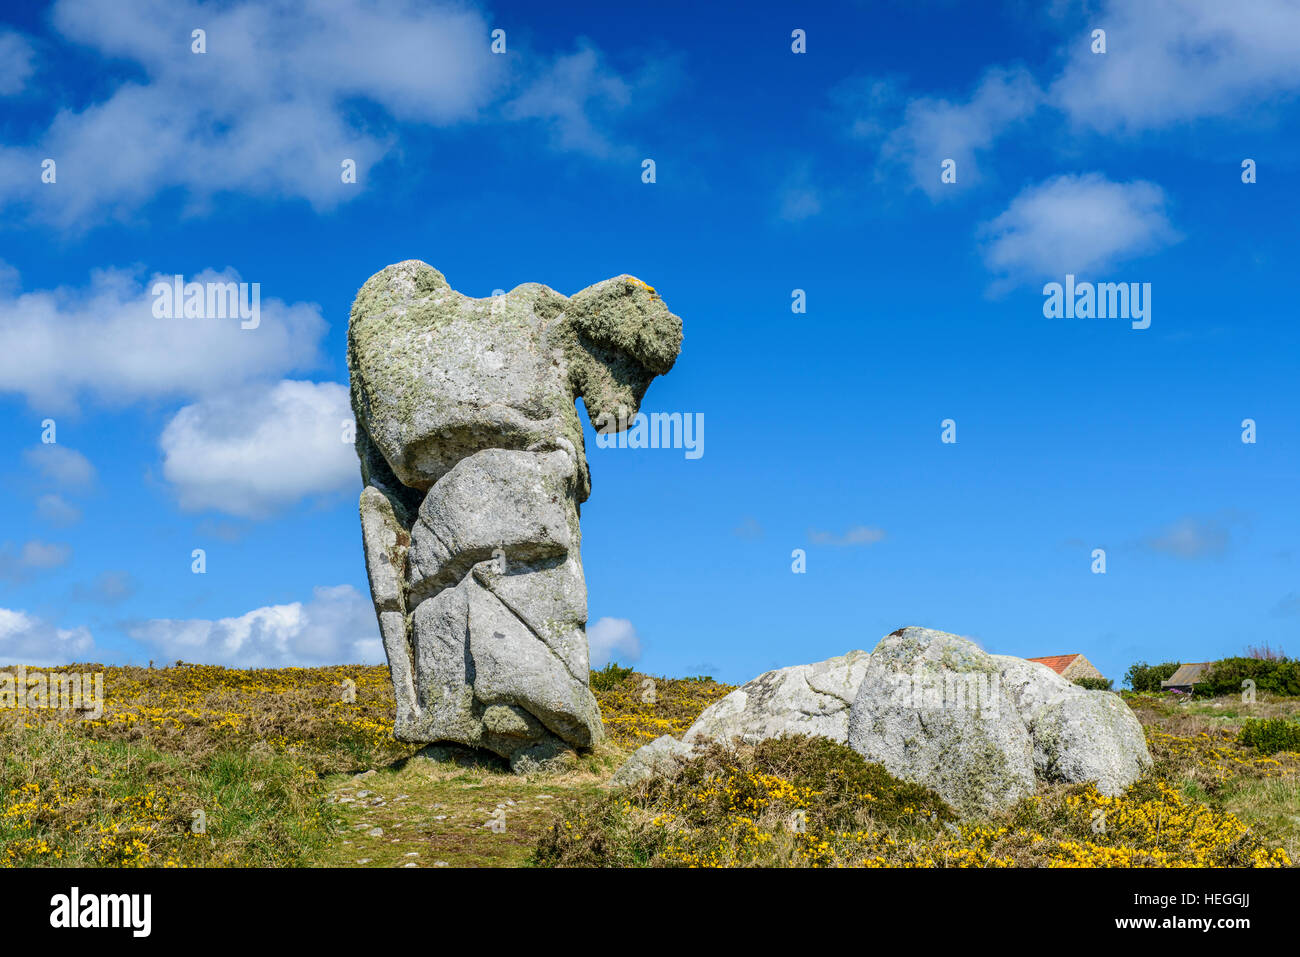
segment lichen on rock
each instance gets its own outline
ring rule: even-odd
[[[1038,781],[1093,782],[1102,794],[1119,795],[1152,765],[1140,723],[1117,694],[1082,689],[1042,665],[1011,656],[989,654],[967,638],[923,628],[909,627],[887,636],[877,645],[850,714],[848,742],[854,749],[898,777],[930,786],[954,806],[967,811],[1003,808],[1036,791]]]
[[[669,372],[682,346],[682,324],[650,286],[626,274],[595,284],[570,297],[533,282],[493,297],[473,298],[454,291],[440,271],[416,259],[380,270],[362,286],[351,309],[347,356],[364,490],[359,504],[368,574],[397,698],[396,736],[404,741],[448,742],[491,749],[524,771],[560,765],[575,747],[587,747],[602,737],[599,709],[588,687],[585,584],[580,555],[579,509],[592,488],[576,401],[580,396],[598,428],[618,430],[636,412],[653,377]]]
[[[712,741],[756,741],[794,734],[815,735],[846,743],[869,761],[901,779],[931,788],[961,812],[974,813],[1007,808],[1036,791],[1040,782],[1092,783],[1103,796],[1118,796],[1153,766],[1140,722],[1117,694],[1080,688],[1041,664],[1010,656],[990,654],[965,637],[909,626],[885,636],[869,654],[859,650],[826,661],[764,673],[706,709],[679,742],[662,738],[636,752],[613,781],[621,784],[672,771],[680,760]]]

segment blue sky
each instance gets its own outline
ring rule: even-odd
[[[364,279],[394,261],[423,258],[469,296],[541,281],[566,294],[625,271],[652,283],[685,324],[679,363],[652,385],[642,409],[703,414],[704,456],[691,460],[680,450],[599,449],[587,434],[594,491],[581,516],[594,654],[670,675],[706,673],[731,681],[873,645],[897,626],[921,624],[973,637],[991,651],[1028,656],[1081,652],[1117,680],[1133,660],[1205,660],[1266,642],[1294,651],[1300,601],[1297,509],[1300,433],[1294,253],[1300,210],[1300,2],[1084,3],[747,5],[742,14],[689,3],[562,5],[323,2],[295,4],[65,0],[7,12],[0,28],[0,316],[0,661],[201,661],[246,666],[382,661],[361,555],[355,455],[338,437],[346,406],[345,334],[349,304]],[[151,277],[207,274],[261,284],[261,326],[152,317]],[[1080,280],[1151,284],[1151,323],[1043,317],[1044,283]],[[357,161],[357,183],[341,183],[342,159]],[[490,52],[492,30],[506,30],[506,53]],[[955,420],[957,442],[941,443],[942,420]],[[194,29],[206,30],[206,54],[191,52]],[[193,549],[206,550],[206,573],[192,573]],[[791,312],[793,290],[806,291],[807,312]],[[56,182],[42,183],[42,160],[55,159]],[[57,443],[42,444],[43,421],[54,420]],[[793,550],[806,552],[806,573],[792,573]]]

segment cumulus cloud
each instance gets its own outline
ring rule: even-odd
[[[628,619],[608,617],[603,617],[587,627],[590,655],[590,665],[593,669],[602,668],[610,662],[631,664],[639,660],[641,653],[640,639],[634,626]]]
[[[814,183],[810,163],[806,161],[800,161],[795,165],[777,190],[777,216],[780,220],[791,223],[798,223],[820,214],[827,203],[834,203],[835,191],[823,188]]]
[[[66,488],[84,488],[93,484],[96,477],[96,468],[82,453],[58,443],[42,444],[24,450],[23,459],[26,466],[40,474],[47,482]]]
[[[347,387],[336,384],[285,380],[271,386],[255,387],[183,407],[167,424],[160,437],[164,476],[175,488],[181,508],[188,510],[212,509],[240,517],[258,518],[309,495],[325,494],[359,486],[360,480],[349,429],[352,419]]]
[[[55,543],[48,543],[37,540],[33,540],[24,544],[21,555],[21,560],[26,567],[41,569],[54,568],[67,563],[71,556],[71,548],[65,544]]]
[[[899,125],[901,109],[906,102],[901,79],[892,77],[870,76],[853,76],[834,86],[829,94],[836,116],[842,123],[848,136],[853,139],[868,141],[880,140]]]
[[[51,493],[42,495],[37,499],[36,506],[37,515],[43,520],[53,525],[62,527],[74,524],[80,520],[82,516],[81,510],[67,501],[60,495]]]
[[[1144,545],[1151,550],[1181,559],[1197,559],[1207,557],[1220,557],[1226,553],[1232,542],[1232,532],[1226,520],[1188,516],[1175,521],[1144,541]]]
[[[1072,37],[1066,67],[1050,89],[1052,100],[1076,122],[1102,131],[1159,129],[1195,119],[1236,115],[1242,107],[1261,104],[1271,97],[1295,93],[1300,87],[1300,58],[1297,54],[1297,39],[1300,35],[1300,5],[1293,0],[1255,0],[1248,4],[1226,4],[1216,0],[1145,0],[1141,3],[1110,1],[1092,20],[1107,31],[1107,51],[1103,56],[1091,53],[1086,37]]]
[[[1100,174],[1062,175],[1024,189],[998,217],[980,227],[986,265],[1011,284],[1048,276],[1058,277],[1068,272],[1078,275],[1113,265],[1120,260],[1152,252],[1181,239],[1167,219],[1165,195],[1158,185],[1147,182],[1115,183]]]
[[[388,146],[384,135],[362,130],[349,116],[357,100],[376,105],[390,118],[442,125],[472,118],[486,102],[501,72],[489,50],[488,27],[481,14],[460,4],[375,3],[368,0],[311,0],[298,4],[238,2],[217,6],[185,0],[61,0],[53,6],[52,24],[63,37],[104,57],[132,64],[133,74],[106,97],[79,110],[62,110],[35,145],[0,150],[0,156],[38,168],[42,156],[58,162],[58,183],[37,208],[61,227],[84,223],[101,213],[120,214],[133,210],[165,189],[180,187],[199,203],[227,190],[305,198],[320,208],[329,208],[356,191],[340,183],[341,160],[355,159],[361,179]],[[206,54],[192,53],[191,30],[206,30]],[[0,198],[33,200],[14,183]]]
[[[78,109],[64,109],[30,144],[0,147],[0,205],[16,204],[65,229],[84,228],[108,217],[126,218],[165,190],[180,189],[192,212],[205,210],[222,193],[305,199],[318,209],[329,209],[360,194],[372,169],[398,142],[395,123],[434,127],[506,119],[544,121],[560,147],[604,155],[612,149],[597,125],[633,102],[639,82],[621,79],[589,43],[558,57],[513,49],[506,56],[491,53],[491,26],[481,12],[464,3],[399,0],[303,0],[294,4],[238,0],[217,5],[185,0],[57,0],[50,19],[61,37],[132,69],[101,99]],[[46,156],[57,161],[58,182],[51,188],[32,173]],[[205,29],[206,53],[192,53],[191,31]],[[356,163],[357,184],[340,182],[345,158]]]
[[[38,540],[30,540],[16,550],[10,542],[0,546],[0,579],[15,581],[24,581],[34,573],[58,568],[68,563],[72,556],[72,550],[70,546],[60,543],[50,543]]]
[[[969,98],[955,102],[940,98],[922,97],[912,100],[905,108],[901,124],[885,138],[880,151],[881,173],[888,176],[893,168],[903,168],[911,181],[933,199],[953,195],[953,190],[978,181],[981,177],[977,160],[1011,124],[1025,119],[1036,111],[1044,94],[1024,68],[1007,69],[993,68],[986,73]],[[941,164],[950,158],[956,165],[956,183],[951,185],[940,182]]]
[[[22,34],[9,30],[0,30],[0,96],[8,96],[21,92],[33,71],[34,51],[31,44]]]
[[[799,222],[819,214],[822,208],[821,196],[816,189],[807,185],[787,187],[781,195],[779,217],[786,222]]]
[[[260,325],[245,330],[238,319],[159,318],[154,315],[152,289],[155,282],[171,283],[172,276],[155,275],[144,285],[127,271],[95,271],[88,286],[0,295],[0,391],[24,395],[32,406],[54,412],[75,408],[81,395],[91,394],[113,405],[138,400],[197,397],[315,366],[320,362],[320,343],[328,328],[316,304],[287,304],[262,292]],[[241,278],[233,270],[204,272],[185,277],[187,282],[238,282]]]
[[[752,516],[747,516],[732,530],[732,534],[740,538],[748,540],[757,540],[763,537],[764,533],[764,529],[757,519]]]
[[[877,543],[885,539],[886,533],[883,529],[866,526],[858,525],[851,527],[842,534],[838,534],[822,530],[810,529],[808,533],[809,540],[814,544],[842,546],[869,545]]]
[[[1294,592],[1289,593],[1278,602],[1273,609],[1273,615],[1280,617],[1286,617],[1300,615],[1300,593]]]
[[[517,96],[504,105],[504,114],[511,120],[539,120],[549,131],[552,144],[560,149],[584,152],[607,157],[615,152],[614,146],[593,122],[593,116],[627,107],[634,98],[633,86],[606,66],[602,54],[587,41],[580,41],[575,52],[558,57]]]
[[[94,646],[93,638],[89,630],[84,627],[65,629],[21,611],[0,608],[0,663],[47,667],[86,660]]]
[[[1259,0],[1248,5],[1223,4],[1220,0],[1152,0],[1140,3],[1111,0],[1088,12],[1084,30],[1076,17],[1059,18],[1069,25],[1052,60],[1065,66],[1041,85],[1024,67],[992,67],[969,96],[953,99],[930,96],[916,97],[898,114],[899,82],[884,78],[855,78],[832,94],[847,117],[846,128],[852,137],[883,140],[880,156],[882,174],[901,169],[933,199],[955,195],[963,184],[978,180],[980,155],[1017,124],[1047,109],[1054,117],[1101,133],[1154,131],[1205,118],[1234,118],[1300,92],[1300,57],[1296,57],[1296,36],[1300,34],[1300,5],[1293,0]],[[939,163],[949,157],[959,164],[956,187],[939,181]],[[1090,33],[1095,26],[1107,30],[1107,53],[1093,54]]]
[[[79,583],[73,587],[72,594],[76,600],[93,602],[103,604],[115,604],[134,594],[137,586],[133,577],[127,570],[106,570],[97,575],[91,583]]]
[[[132,638],[160,651],[165,658],[233,667],[279,667],[361,663],[369,665],[385,661],[372,604],[351,585],[316,587],[310,601],[260,607],[236,617],[217,619],[155,619],[128,624],[127,631]]]

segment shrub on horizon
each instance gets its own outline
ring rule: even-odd
[[[1125,681],[1134,692],[1161,692],[1161,682],[1170,678],[1180,666],[1181,662],[1166,662],[1156,665],[1149,665],[1144,661],[1139,661],[1130,666],[1125,675]]]
[[[633,671],[633,667],[623,667],[611,661],[604,668],[590,671],[589,685],[592,691],[608,691],[623,682]]]
[[[1074,684],[1088,690],[1092,690],[1109,691],[1113,690],[1113,681],[1103,677],[1083,676],[1072,680]]]
[[[1285,658],[1271,659],[1244,657],[1225,658],[1215,663],[1195,686],[1194,693],[1199,697],[1211,697],[1240,694],[1246,681],[1253,681],[1255,690],[1269,692],[1280,696],[1293,697],[1300,696],[1300,661]]]

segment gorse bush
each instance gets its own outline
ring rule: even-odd
[[[601,671],[592,673],[591,686],[600,708],[607,739],[612,746],[632,750],[665,734],[681,736],[707,707],[733,690],[732,686],[721,684],[709,678],[674,679],[650,676],[616,666],[608,666]]]
[[[1242,743],[1264,754],[1273,754],[1281,751],[1300,752],[1300,723],[1276,718],[1272,719],[1246,719],[1237,739]]]
[[[1283,696],[1300,696],[1300,661],[1285,658],[1271,659],[1247,657],[1235,657],[1217,661],[1204,675],[1194,688],[1196,695],[1210,697],[1241,693],[1245,680],[1253,681],[1256,690]]]
[[[623,682],[634,670],[630,667],[621,667],[615,662],[609,662],[604,668],[590,671],[589,685],[592,691],[607,691]]]
[[[331,810],[324,803],[316,774],[289,754],[273,754],[269,748],[225,750],[198,757],[161,751],[145,743],[90,739],[52,722],[47,726],[16,725],[5,728],[0,766],[0,867],[42,865],[112,867],[167,866],[294,866],[306,863],[309,854],[333,839]]]
[[[1134,692],[1157,692],[1161,690],[1161,682],[1170,678],[1180,666],[1180,662],[1167,662],[1156,665],[1149,665],[1143,661],[1132,664],[1125,675],[1125,681]]]
[[[78,712],[0,707],[0,866],[286,866],[302,864],[333,838],[333,817],[319,775],[375,767],[413,753],[418,747],[395,741],[392,734],[393,696],[386,668],[370,666],[235,670],[202,665],[156,669],[71,665],[69,670],[104,673],[103,715],[93,720]],[[193,832],[195,810],[206,816],[203,834]]]
[[[1088,690],[1093,690],[1108,691],[1112,690],[1113,683],[1111,679],[1088,676],[1073,679],[1074,684]]]
[[[1286,866],[1291,862],[1286,850],[1265,842],[1236,816],[1190,800],[1168,782],[1148,777],[1119,798],[1101,795],[1090,785],[1051,785],[1008,810],[962,821],[929,789],[897,779],[843,745],[826,739],[791,736],[748,745],[711,745],[670,775],[565,805],[534,851],[533,863],[542,866],[877,867],[1006,866]]]
[[[843,820],[852,815],[864,798],[870,803],[876,822],[891,825],[904,824],[918,815],[934,821],[952,820],[956,815],[930,788],[898,780],[878,764],[870,763],[848,746],[823,737],[791,735],[760,741],[753,748],[754,767],[765,774],[788,780],[813,794],[808,811],[817,818],[828,821]],[[685,773],[682,779],[689,787],[693,777],[699,783],[703,765],[696,761]],[[728,752],[720,747],[713,753],[720,758]]]
[[[544,866],[819,866],[862,855],[860,842],[880,838],[907,840],[921,827],[933,828],[956,819],[952,810],[930,789],[896,779],[843,744],[823,738],[789,736],[736,747],[712,742],[671,777],[656,777],[623,790],[566,806],[561,820],[547,831],[535,853],[534,863]]]

